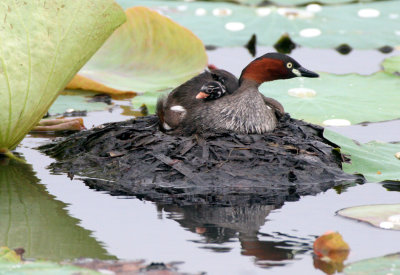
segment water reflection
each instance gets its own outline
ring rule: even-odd
[[[108,254],[98,241],[91,236],[91,232],[78,226],[79,220],[71,217],[69,215],[65,209],[66,204],[54,199],[47,191],[44,185],[39,184],[39,180],[32,169],[31,165],[19,163],[5,159],[0,159],[0,246],[7,246],[11,248],[23,247],[26,251],[24,256],[28,258],[43,258],[53,260],[72,259],[80,257],[86,257],[102,259],[115,259],[115,257]]]
[[[215,252],[228,252],[233,249],[229,244],[235,241],[239,241],[241,246],[241,255],[255,257],[255,264],[261,267],[268,267],[286,265],[288,260],[293,260],[297,254],[303,254],[311,249],[312,241],[301,239],[291,236],[283,236],[279,233],[272,235],[266,235],[259,232],[260,227],[264,225],[267,217],[271,211],[281,207],[270,205],[256,205],[225,207],[219,207],[203,205],[189,206],[180,206],[157,204],[159,213],[166,212],[167,218],[172,219],[179,223],[182,227],[190,231],[198,234],[202,237],[200,241],[193,241],[203,244],[202,248],[211,250]]]

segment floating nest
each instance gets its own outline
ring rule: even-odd
[[[278,127],[271,133],[260,135],[245,135],[230,133],[215,133],[204,136],[185,137],[168,135],[158,130],[158,118],[154,116],[141,117],[123,122],[108,123],[95,128],[77,133],[39,148],[44,152],[58,160],[49,167],[56,173],[64,172],[71,176],[78,175],[83,177],[86,184],[92,188],[107,191],[114,195],[130,195],[165,204],[189,205],[198,204],[221,205],[246,205],[256,203],[280,205],[287,200],[293,201],[304,195],[313,195],[339,185],[363,182],[363,177],[344,173],[340,168],[344,157],[334,149],[335,145],[322,137],[322,127],[291,118],[287,113],[281,120]]]

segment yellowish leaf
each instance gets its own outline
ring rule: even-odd
[[[97,92],[104,93],[112,95],[126,95],[135,96],[137,92],[131,91],[127,91],[115,89],[108,86],[102,84],[84,76],[78,74],[74,76],[74,77],[68,84],[65,89],[78,90],[83,90]]]

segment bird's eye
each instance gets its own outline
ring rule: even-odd
[[[293,65],[292,64],[290,61],[289,63],[287,63],[286,67],[287,65],[287,68],[291,69]]]

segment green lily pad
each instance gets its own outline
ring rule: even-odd
[[[395,56],[390,58],[385,59],[383,63],[382,64],[383,67],[385,72],[392,74],[396,74],[396,75],[400,76],[400,54],[399,56]]]
[[[71,265],[67,265],[50,262],[44,261],[38,261],[36,262],[23,262],[19,264],[11,263],[4,263],[0,262],[0,274],[28,275],[78,275],[97,275],[104,274],[99,272],[92,270]]]
[[[257,34],[257,43],[261,45],[272,46],[284,33],[288,33],[295,43],[308,47],[333,48],[344,43],[358,49],[374,49],[386,45],[395,46],[399,45],[400,31],[398,27],[399,23],[398,1],[383,1],[367,3],[351,3],[344,5],[323,6],[319,12],[305,7],[291,8],[286,8],[270,6],[266,7],[252,7],[220,2],[185,2],[179,1],[117,0],[125,9],[134,5],[151,7],[168,16],[177,22],[193,31],[206,45],[225,46],[244,46],[253,34]]]
[[[74,93],[66,95],[63,94],[59,95],[55,102],[52,105],[49,110],[50,115],[61,114],[65,112],[69,109],[73,109],[77,111],[89,111],[87,112],[95,111],[99,111],[107,109],[109,105],[105,103],[101,102],[90,102],[91,97],[90,97],[93,93],[78,92],[80,93]]]
[[[278,1],[271,1],[274,3],[281,5],[303,5],[309,3],[315,3],[316,1],[309,0],[280,0]],[[346,3],[354,2],[354,0],[320,0],[322,1],[318,1],[317,2],[325,4],[334,4],[336,5]],[[358,2],[370,2],[375,1],[377,0],[358,0]]]
[[[398,102],[400,102],[400,95],[399,91],[400,83],[400,78],[383,72],[379,72],[370,76],[362,76],[354,74],[342,75],[337,75],[324,73],[320,73],[320,78],[296,78],[288,80],[281,80],[265,83],[260,86],[260,91],[265,95],[276,99],[281,102],[287,112],[296,118],[305,120],[312,123],[323,124],[324,121],[332,119],[343,119],[348,121],[352,124],[369,121],[374,122],[393,119],[400,118],[400,110]]]
[[[8,263],[17,263],[21,262],[21,257],[13,250],[7,247],[3,247],[5,246],[1,247],[0,248],[0,266],[2,262],[3,263],[7,262]]]
[[[336,212],[341,216],[360,221],[366,222],[376,227],[385,229],[400,230],[400,204],[383,204],[379,205],[368,205],[352,207],[343,209]]]
[[[214,2],[227,2],[239,4],[256,5],[261,3],[264,1],[262,0],[206,0],[205,1]],[[203,1],[205,0],[196,0],[197,1]]]
[[[167,94],[172,90],[169,90],[171,89],[160,92],[148,92],[137,96],[132,99],[133,108],[137,109],[141,107],[143,104],[147,106],[148,111],[151,115],[155,113],[155,108],[157,101],[158,98]]]
[[[275,1],[269,1],[278,5],[287,6],[289,6],[304,5],[310,3],[315,3],[316,1],[310,0],[277,0]],[[197,1],[201,1],[220,2],[231,2],[235,3],[246,4],[255,5],[264,2],[263,0],[195,0]],[[352,2],[354,2],[354,0],[319,0],[321,1],[317,1],[318,2],[324,4],[336,4],[334,5]],[[370,2],[375,1],[377,0],[359,0],[359,2]]]
[[[3,21],[0,30],[0,110],[0,148],[13,149],[44,115],[59,93],[76,73],[118,26],[125,20],[125,16],[120,7],[112,0],[89,0],[85,1],[51,0],[24,1],[2,0],[0,6],[0,17]]]
[[[379,182],[387,180],[400,180],[400,160],[396,156],[400,151],[400,143],[391,143],[371,142],[364,144],[359,144],[352,140],[346,137],[329,130],[325,129],[324,133],[324,137],[341,147],[340,151],[343,154],[349,155],[352,163],[343,163],[343,170],[348,173],[355,174],[363,174],[366,179],[370,182]]]
[[[70,216],[66,210],[67,204],[57,200],[47,192],[45,185],[39,184],[39,180],[35,175],[35,173],[30,165],[14,162],[11,159],[7,165],[7,159],[1,159],[0,164],[0,246],[6,246],[10,248],[17,248],[21,247],[25,249],[24,257],[57,261],[68,259],[74,259],[82,257],[101,259],[115,259],[115,257],[110,255],[92,235],[92,232],[79,226],[80,221]],[[0,250],[0,262],[2,258],[1,248]],[[0,274],[2,274],[2,268],[0,265]]]
[[[207,57],[203,43],[189,30],[177,24],[170,19],[144,7],[137,7],[126,10],[128,21],[119,28],[84,67],[79,74],[110,87],[121,90],[132,90],[140,92],[154,91],[174,87],[201,72],[207,64]]]
[[[374,258],[363,260],[350,264],[345,267],[344,272],[347,275],[374,275],[378,274],[395,275],[400,275],[400,253],[395,253],[397,254],[392,254],[381,257]]]

